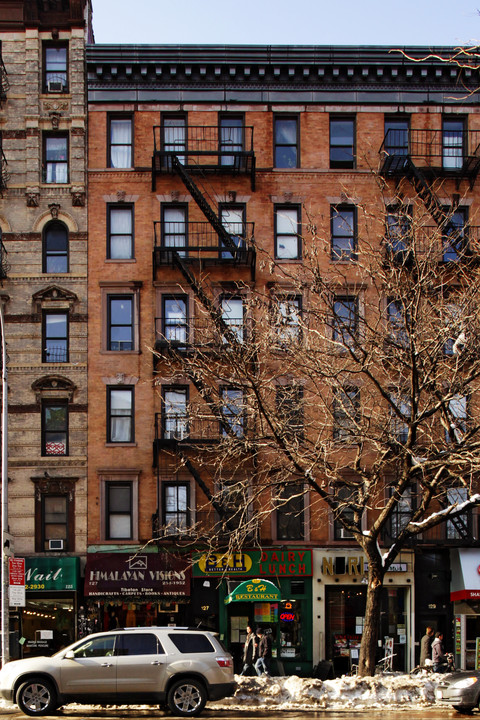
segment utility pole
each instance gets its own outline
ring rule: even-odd
[[[4,318],[4,300],[0,296],[0,324],[2,359],[2,404],[1,427],[1,660],[2,668],[9,659],[9,584],[7,547],[9,550],[8,519],[8,393],[6,344]]]

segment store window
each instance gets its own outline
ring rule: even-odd
[[[27,592],[26,606],[21,609],[21,628],[24,641],[21,647],[23,658],[50,655],[58,651],[62,648],[74,642],[76,636],[75,627],[75,599],[64,592],[58,593],[49,593],[41,592],[37,593]],[[38,597],[31,597],[35,593]]]

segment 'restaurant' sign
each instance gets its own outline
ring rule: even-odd
[[[137,554],[115,553],[88,554],[85,572],[85,596],[122,596],[126,595],[147,596],[190,596],[190,576],[189,559],[178,558],[165,554],[149,553]]]

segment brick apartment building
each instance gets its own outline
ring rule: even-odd
[[[413,48],[410,59],[384,48],[145,46],[89,46],[87,50],[88,117],[89,305],[88,549],[85,592],[89,617],[97,627],[154,623],[205,624],[220,630],[230,648],[238,654],[246,621],[271,623],[277,657],[287,673],[308,674],[316,661],[331,658],[336,672],[344,672],[355,660],[364,604],[364,557],[331,517],[321,522],[307,503],[289,514],[280,509],[260,524],[243,550],[230,559],[226,578],[221,554],[205,555],[199,547],[191,565],[191,526],[200,524],[206,533],[223,519],[212,499],[216,482],[199,470],[196,461],[207,440],[212,447],[222,428],[188,420],[189,408],[198,396],[198,388],[172,367],[170,349],[204,342],[201,310],[194,282],[207,280],[223,321],[238,336],[246,330],[244,299],[254,291],[271,292],[272,279],[265,256],[270,256],[289,273],[302,262],[301,239],[312,216],[332,242],[321,261],[325,270],[344,259],[345,286],[354,281],[354,264],[342,255],[348,247],[361,255],[366,228],[355,204],[382,205],[378,178],[384,178],[383,194],[394,196],[400,181],[422,200],[434,226],[440,207],[448,207],[457,226],[475,226],[478,196],[476,136],[480,129],[477,98],[465,92],[473,80],[471,71],[432,59],[414,62],[428,53]],[[458,616],[458,650],[464,661],[476,632],[479,609],[461,592],[457,606],[450,603],[450,570],[465,561],[465,546],[475,545],[478,535],[471,518],[462,532],[448,526],[425,538],[415,557],[411,549],[403,552],[387,577],[381,637],[392,636],[398,669],[408,669],[414,662],[416,644],[427,621],[449,632],[453,610]],[[282,602],[224,603],[238,582],[257,577],[277,585]],[[257,470],[254,462],[241,466],[246,478],[253,483]],[[419,578],[429,577],[429,594],[415,591]],[[224,398],[233,402],[235,391],[226,386]],[[385,157],[401,158],[397,164],[386,164]],[[301,299],[289,299],[299,313]],[[440,182],[439,197],[431,188]]]
[[[79,569],[86,556],[87,524],[87,291],[86,127],[84,61],[91,11],[89,0],[53,1],[13,0],[0,3],[1,83],[0,131],[2,172],[1,177],[0,220],[3,241],[1,297],[4,311],[8,366],[8,520],[14,554],[26,560],[26,607],[11,607],[10,657],[50,652],[75,638],[78,600],[83,594]]]

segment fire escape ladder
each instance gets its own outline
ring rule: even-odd
[[[404,164],[406,172],[406,176],[413,186],[418,195],[422,200],[426,208],[439,227],[443,226],[446,220],[444,210],[435,193],[426,180],[423,174],[415,165],[409,157]]]
[[[221,242],[227,250],[237,251],[238,249],[229,233],[222,224],[219,218],[205,198],[204,194],[200,190],[194,182],[182,163],[179,161],[177,156],[172,156],[172,167],[181,179],[185,186],[208,221],[218,235]]]

